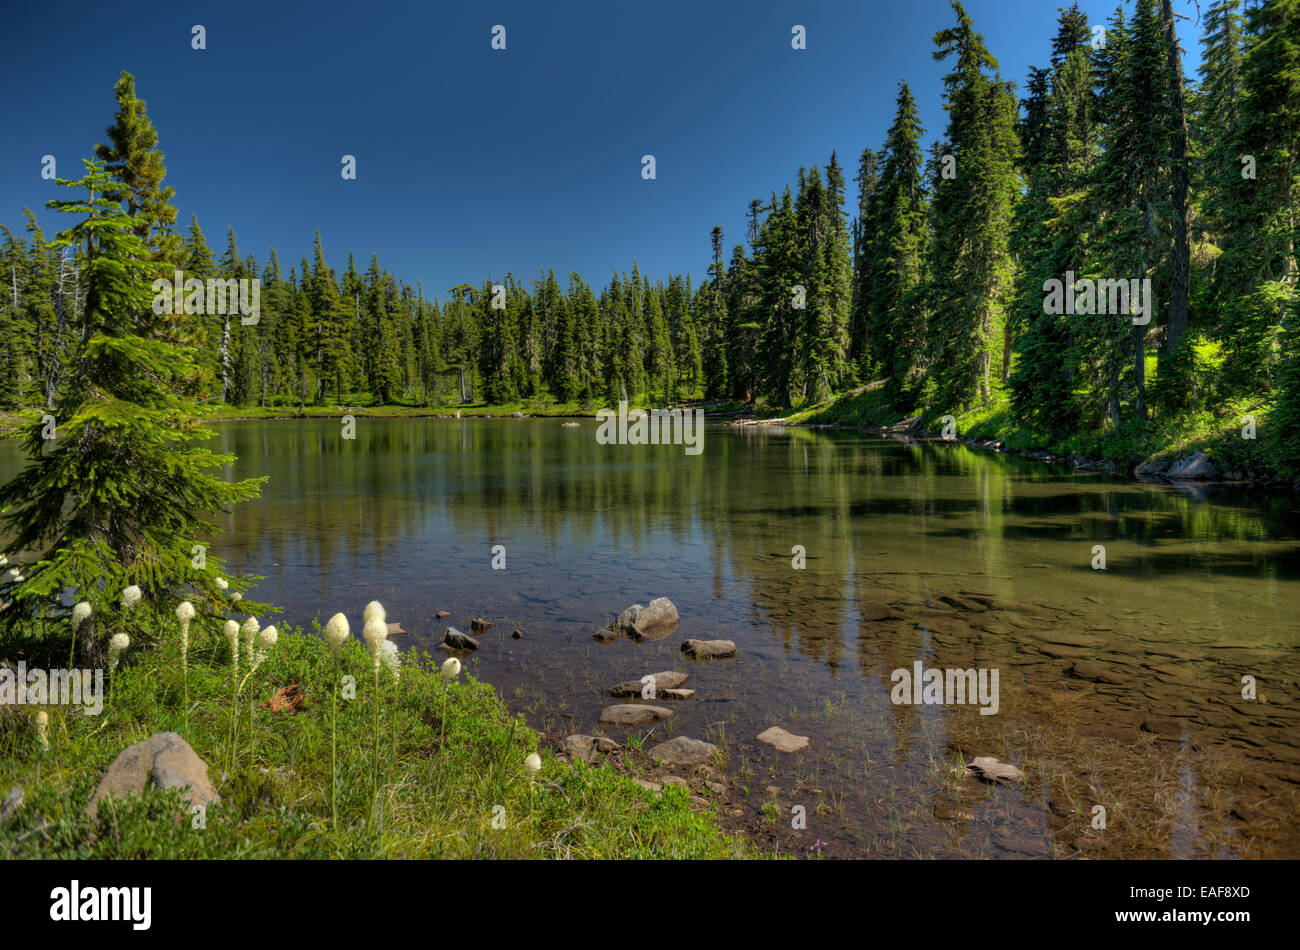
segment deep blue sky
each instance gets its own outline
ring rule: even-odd
[[[277,248],[285,268],[310,254],[313,232],[320,228],[329,264],[341,270],[351,249],[363,271],[373,251],[387,270],[439,298],[454,284],[512,272],[524,280],[551,266],[562,281],[571,268],[597,286],[636,260],[652,276],[687,271],[698,281],[708,264],[710,228],[721,223],[729,246],[743,239],[745,205],[794,179],[799,165],[824,164],[835,148],[851,182],[863,146],[879,147],[892,117],[898,79],[909,81],[921,107],[926,146],[943,132],[940,78],[949,66],[932,60],[932,34],[955,21],[947,0],[604,2],[565,3],[201,2],[60,3],[4,0],[5,136],[0,145],[0,221],[18,228],[23,205],[34,208],[49,233],[67,224],[43,204],[62,189],[39,177],[41,155],[55,154],[60,177],[76,177],[116,111],[111,88],[122,69],[132,72],[159,133],[183,226],[194,212],[218,256],[233,225],[243,254]],[[1022,83],[1028,64],[1045,65],[1059,4],[1056,0],[968,0],[966,7],[1007,77]],[[1189,78],[1199,61],[1198,26],[1183,24]],[[1084,0],[1080,5],[1097,24],[1108,18],[1117,0]],[[191,50],[190,29],[195,22],[207,27],[207,51]],[[341,180],[340,158],[357,155],[358,180]],[[656,155],[657,180],[641,180],[641,156]],[[791,50],[791,26],[807,27],[807,50]],[[505,52],[489,48],[494,24],[508,28]]]

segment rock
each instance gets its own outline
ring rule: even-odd
[[[668,699],[682,700],[690,698],[694,696],[696,691],[692,689],[671,688],[658,691],[657,695],[659,698]]]
[[[940,601],[956,608],[973,612],[982,612],[988,609],[987,605],[973,599],[952,595],[943,595],[939,597]]]
[[[595,747],[598,752],[605,753],[609,753],[619,751],[622,747],[615,741],[606,737],[602,736],[595,739]]]
[[[1134,471],[1135,475],[1140,476],[1158,476],[1163,474],[1168,470],[1169,464],[1169,460],[1149,460],[1137,466]]]
[[[653,600],[646,606],[635,604],[623,611],[613,623],[612,628],[635,640],[660,639],[673,631],[679,622],[679,616],[676,608],[668,598],[661,597]]]
[[[408,631],[403,628],[400,623],[387,622],[388,637],[407,635]]]
[[[1104,646],[1106,641],[1102,638],[1070,631],[1055,631],[1050,629],[1039,633],[1038,638],[1047,643],[1076,647],[1097,647]]]
[[[209,779],[207,765],[177,733],[170,732],[157,734],[123,750],[105,773],[84,811],[91,819],[96,816],[99,802],[107,796],[126,797],[141,793],[148,781],[163,789],[181,789],[181,798],[190,805],[205,806],[220,803],[221,799]]]
[[[732,640],[710,640],[688,639],[681,644],[681,651],[696,659],[712,659],[732,657],[736,654],[736,646]]]
[[[592,764],[596,763],[598,757],[594,737],[580,734],[575,734],[566,737],[559,743],[559,751],[573,758]]]
[[[518,640],[523,638],[523,631],[517,628],[513,630],[511,635],[513,640]]]
[[[705,783],[708,788],[715,793],[721,795],[726,793],[728,787],[725,782],[715,781],[709,781]]]
[[[579,427],[580,423],[574,422],[564,422],[561,427],[567,428],[574,427]]]
[[[9,791],[0,805],[0,822],[6,821],[16,813],[22,806],[24,802],[24,794],[23,789],[19,786],[15,785]]]
[[[1145,719],[1141,725],[1143,731],[1157,735],[1178,737],[1188,731],[1185,725],[1176,719],[1152,716]]]
[[[653,674],[656,694],[679,687],[689,679],[689,674],[673,671],[667,671]],[[620,697],[641,697],[646,684],[638,680],[624,682],[612,687],[608,691],[611,696]]]
[[[481,617],[476,617],[471,620],[471,631],[474,635],[479,636],[486,634],[489,629],[495,625]]]
[[[936,614],[929,616],[923,621],[918,623],[918,627],[927,629],[933,633],[964,638],[969,638],[973,634],[970,626],[963,620],[957,617]]]
[[[1204,451],[1198,451],[1192,455],[1175,463],[1164,476],[1170,479],[1186,480],[1205,479],[1213,478],[1216,474],[1216,470],[1214,466],[1209,460]]]
[[[634,781],[643,788],[654,793],[658,793],[662,791],[662,785],[649,781],[638,778],[634,779]]]
[[[997,783],[1006,783],[1024,781],[1023,772],[1016,766],[1001,762],[997,758],[989,756],[978,756],[973,759],[968,766],[968,770],[972,771],[985,781]]]
[[[1125,682],[1125,678],[1098,664],[1081,660],[1076,662],[1065,671],[1078,678],[1106,684],[1121,684]]]
[[[436,619],[445,619],[452,616],[452,612],[444,610],[439,610],[435,615]]]
[[[451,627],[447,627],[442,644],[451,650],[478,650],[479,644],[477,640]]]
[[[718,749],[714,744],[684,736],[678,736],[654,747],[650,752],[653,759],[669,766],[691,767],[702,764],[710,760]]]
[[[523,413],[519,411],[515,411],[511,413],[512,418],[523,418]]]
[[[609,643],[618,639],[621,635],[616,631],[608,629],[602,629],[597,631],[593,634],[592,639],[602,643]]]
[[[683,778],[673,775],[668,775],[663,777],[663,785],[673,785],[685,788],[689,788],[688,782]]]
[[[876,603],[865,603],[861,610],[861,619],[865,622],[882,622],[903,619],[903,615],[892,608],[888,605]]]
[[[607,707],[601,712],[599,720],[602,724],[624,727],[633,727],[646,725],[674,716],[673,711],[659,706],[636,704],[620,704]]]
[[[800,751],[810,746],[810,739],[805,736],[797,736],[777,726],[772,726],[758,735],[757,740],[771,746],[781,752],[792,753]]]

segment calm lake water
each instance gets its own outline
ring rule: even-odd
[[[213,447],[238,455],[233,476],[270,475],[261,497],[226,517],[213,550],[236,571],[266,576],[251,597],[284,606],[283,621],[306,624],[342,609],[359,630],[363,604],[378,598],[412,635],[398,642],[432,650],[448,622],[467,633],[473,615],[496,623],[467,666],[553,740],[574,732],[659,740],[682,734],[721,743],[728,753],[728,791],[712,796],[722,813],[767,845],[834,856],[1300,857],[1295,818],[1300,779],[1300,515],[1295,495],[1224,489],[1194,491],[1098,478],[945,444],[913,444],[850,432],[708,425],[702,455],[686,455],[681,447],[599,445],[594,420],[470,419],[358,420],[355,440],[341,439],[339,422],[290,420],[222,424]],[[999,712],[982,717],[977,706],[892,703],[892,671],[923,666],[998,669]],[[695,697],[667,704],[677,715],[652,729],[608,730],[596,724],[611,685],[673,667],[688,672]],[[597,643],[591,635],[627,606],[664,595],[676,603],[682,624],[662,641]],[[962,774],[959,762],[990,754],[1025,769],[1025,786],[993,786]],[[739,646],[734,659],[697,663],[678,652],[685,637],[727,637]],[[805,752],[783,755],[754,740],[771,724],[812,739]],[[0,476],[20,462],[13,443],[0,444]],[[506,570],[491,567],[495,545],[505,548]],[[796,544],[807,551],[804,570],[791,566]],[[1096,545],[1104,545],[1106,570],[1093,570]],[[806,828],[790,827],[798,805],[806,812]],[[1242,696],[1246,676],[1255,678],[1256,699]]]

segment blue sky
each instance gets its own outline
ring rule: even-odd
[[[122,69],[132,72],[159,133],[183,226],[196,214],[215,254],[224,249],[226,228],[234,226],[241,251],[264,261],[274,245],[285,268],[310,254],[313,232],[320,229],[330,264],[341,270],[351,249],[363,270],[373,252],[390,272],[440,298],[453,284],[512,273],[526,281],[548,266],[562,279],[573,268],[595,286],[637,261],[652,276],[687,271],[698,281],[709,262],[709,231],[720,223],[728,246],[743,239],[745,204],[793,180],[800,165],[824,164],[835,148],[851,182],[861,149],[880,146],[893,114],[897,82],[905,77],[919,100],[927,145],[942,133],[941,77],[949,66],[932,61],[932,34],[955,21],[947,0],[828,2],[476,2],[132,2],[126,7],[7,0],[0,54],[6,67],[6,137],[0,144],[0,221],[18,228],[23,205],[37,211],[47,232],[66,225],[43,203],[63,190],[40,178],[41,155],[55,154],[60,177],[76,177],[116,111],[111,87]],[[1053,0],[969,0],[965,6],[1007,76],[1022,83],[1029,64],[1045,65],[1059,4]],[[1182,24],[1189,78],[1199,62],[1196,24]],[[1097,24],[1108,18],[1117,0],[1084,0],[1079,4]],[[340,178],[342,155],[357,156],[357,180]],[[191,50],[191,25],[206,27],[207,50]],[[806,26],[807,50],[791,49],[792,25]],[[491,29],[506,26],[506,50],[491,50]],[[645,153],[656,158],[656,180],[640,177]]]

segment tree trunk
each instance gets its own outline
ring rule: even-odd
[[[1189,178],[1187,152],[1188,128],[1185,104],[1184,79],[1171,0],[1161,0],[1161,8],[1168,37],[1169,76],[1172,88],[1172,133],[1171,146],[1173,222],[1173,250],[1171,264],[1172,281],[1168,330],[1162,356],[1173,356],[1178,352],[1187,329],[1189,306],[1189,270],[1190,254],[1188,228],[1188,208]]]

